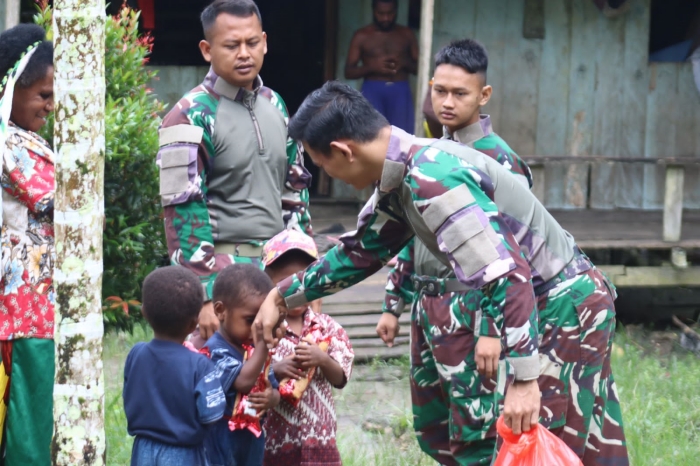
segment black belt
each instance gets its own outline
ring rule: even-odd
[[[422,293],[429,296],[436,296],[449,293],[467,291],[471,289],[454,278],[441,279],[437,278],[422,276],[413,276],[412,279],[415,293]]]

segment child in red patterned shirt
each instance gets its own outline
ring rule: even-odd
[[[350,376],[354,354],[347,335],[343,328],[328,315],[315,313],[309,306],[289,310],[287,317],[287,333],[274,351],[272,368],[280,385],[283,401],[269,413],[264,425],[266,439],[264,460],[263,464],[276,466],[310,464],[317,466],[338,466],[342,464],[336,442],[336,416],[331,387],[340,388],[345,386]],[[304,269],[319,256],[313,239],[295,230],[285,230],[270,240],[262,251],[265,270],[274,282]],[[303,392],[299,389],[309,377],[309,384]],[[293,382],[282,383],[285,379]]]

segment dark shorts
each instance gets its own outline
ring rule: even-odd
[[[263,458],[265,442],[263,434],[256,438],[249,430],[229,430],[227,421],[217,421],[210,429],[205,445],[208,458],[212,466],[260,466],[263,462]]]
[[[365,80],[362,86],[362,93],[367,100],[381,113],[386,117],[390,124],[400,128],[413,135],[414,131],[414,110],[410,86],[408,81],[390,82],[371,80]]]

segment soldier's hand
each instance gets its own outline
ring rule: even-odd
[[[516,381],[507,390],[504,403],[504,421],[507,426],[512,429],[513,433],[517,435],[530,430],[538,422],[541,397],[540,391],[536,380],[530,381]]]
[[[198,324],[200,336],[206,341],[219,329],[219,321],[215,314],[214,309],[213,302],[209,301],[204,304],[199,314]]]
[[[479,336],[475,349],[475,361],[477,365],[478,372],[482,375],[491,378],[495,377],[497,373],[498,365],[501,352],[501,342],[499,338],[488,337],[484,336]]]
[[[399,325],[398,318],[389,312],[383,312],[375,329],[378,335],[388,347],[392,347],[394,343],[394,340],[399,331]]]
[[[262,324],[263,339],[267,344],[268,348],[272,348],[276,346],[281,338],[284,337],[286,331],[285,318],[288,310],[284,301],[277,288],[273,288],[263,302],[254,321],[253,325]]]

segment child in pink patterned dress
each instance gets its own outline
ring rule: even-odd
[[[343,328],[328,315],[315,313],[307,306],[289,310],[287,317],[287,333],[274,351],[272,368],[276,377],[281,383],[279,392],[283,394],[281,403],[269,413],[264,425],[266,439],[263,465],[278,466],[290,465],[337,466],[342,464],[336,442],[336,416],[331,387],[340,388],[345,386],[350,376],[354,354],[347,335]],[[286,230],[269,240],[263,251],[263,261],[266,271],[274,282],[304,269],[318,257],[316,246],[312,238],[295,230]],[[313,372],[307,388],[300,395],[298,387]],[[285,395],[285,379],[292,381]],[[290,388],[297,383],[296,398]]]

